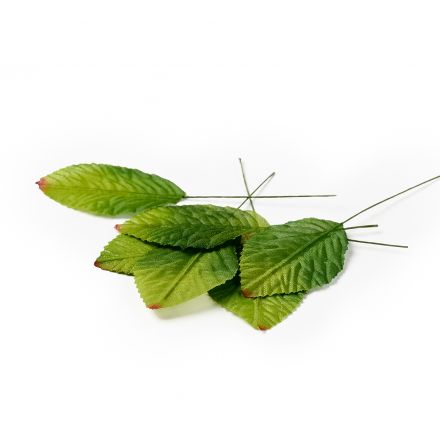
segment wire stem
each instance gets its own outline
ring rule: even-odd
[[[240,164],[242,176],[243,178],[244,184],[248,198],[244,201],[245,203],[248,199],[249,201],[252,209],[255,213],[255,208],[253,203],[249,188],[245,174],[244,169],[243,163],[241,158],[238,159]]]
[[[378,242],[365,241],[352,239],[348,239],[348,241],[360,243],[376,245],[389,247],[404,248],[408,248],[408,246],[402,245],[391,244]]]
[[[266,199],[287,198],[304,198],[327,197],[336,197],[336,194],[322,194],[316,195],[281,195],[259,196],[253,196],[254,199]],[[185,196],[186,199],[242,199],[246,199],[249,197],[246,195],[233,195],[229,196],[219,195],[198,195],[194,196],[193,195],[189,196]]]
[[[371,225],[366,225],[356,226],[344,228],[344,230],[358,229],[363,228],[375,228],[379,226],[378,224],[369,224]]]
[[[361,214],[377,206],[398,196],[418,187],[435,180],[439,178],[440,178],[440,175],[437,176],[422,182],[414,186],[408,188],[400,192],[380,201],[358,212],[342,222],[340,224],[344,224],[349,221]]]
[[[275,176],[275,172],[273,172],[262,182],[258,186],[250,195],[251,196],[252,196],[263,186],[273,177]],[[248,199],[247,198],[238,206],[238,210],[239,209],[245,204]]]

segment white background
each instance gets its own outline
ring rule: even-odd
[[[33,181],[59,168],[73,163],[98,162],[136,167],[171,179],[191,194],[244,192],[237,159],[243,156],[252,188],[274,169],[277,175],[264,194],[337,192],[337,199],[256,201],[257,208],[272,224],[309,216],[339,220],[384,197],[440,173],[440,11],[437,1],[138,1],[3,1],[0,10],[0,59],[1,239],[0,370],[1,438],[6,439],[274,439],[436,439],[440,438],[439,270],[439,181],[360,216],[353,224],[380,223],[380,230],[352,231],[352,237],[410,245],[408,250],[352,245],[344,273],[330,286],[311,294],[297,312],[269,332],[258,332],[204,297],[174,310],[150,311],[142,304],[131,278],[104,272],[93,267],[94,258],[114,235],[115,220],[89,216],[58,205],[39,192]]]

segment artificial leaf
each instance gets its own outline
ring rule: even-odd
[[[54,200],[71,208],[90,213],[108,216],[113,216],[134,214],[149,208],[177,202],[186,195],[180,188],[170,181],[153,174],[148,174],[136,169],[100,164],[81,164],[63,168],[39,180],[38,185],[45,194]]]
[[[270,296],[253,298],[248,298],[242,295],[239,279],[237,277],[211,290],[209,294],[213,300],[229,311],[248,322],[253,327],[260,330],[267,330],[274,326],[283,320],[299,306],[304,298],[305,294],[301,292],[290,294],[279,294]]]
[[[198,250],[192,249],[181,250],[166,248],[156,248],[147,253],[139,260],[134,269],[135,281],[142,298],[148,307],[154,309],[176,305],[200,295],[234,277],[238,268],[238,262],[234,246],[229,245],[211,250]]]
[[[184,248],[192,247],[210,249],[241,235],[258,231],[268,226],[267,221],[254,212],[228,207],[222,207],[211,205],[186,205],[182,206],[169,206],[152,209],[144,212],[130,219],[123,224],[118,226],[120,232],[151,242]]]
[[[272,226],[255,235],[245,242],[240,262],[241,284],[245,295],[251,297],[305,291],[327,284],[342,270],[348,243],[347,237],[342,225],[332,221],[313,218],[308,218],[291,222],[284,225]]]
[[[133,275],[133,269],[138,260],[148,252],[156,248],[156,246],[143,242],[143,241],[130,236],[120,234],[106,245],[98,258],[95,262],[95,266],[108,271],[130,275]]]

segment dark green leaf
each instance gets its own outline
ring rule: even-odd
[[[348,247],[348,239],[341,224],[331,221],[312,218],[307,218],[282,225],[269,227],[249,239],[244,245],[240,262],[241,282],[245,294],[250,297],[305,291],[327,284],[343,269],[345,254]]]
[[[184,248],[192,247],[210,249],[241,235],[259,231],[269,225],[260,215],[250,211],[243,211],[235,208],[210,205],[185,205],[183,206],[170,206],[151,209],[136,216],[119,226],[120,232],[131,235],[146,241]]]

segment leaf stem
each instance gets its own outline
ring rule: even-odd
[[[352,239],[348,239],[348,241],[360,243],[362,243],[376,245],[390,247],[404,248],[408,248],[408,246],[402,245],[391,244],[378,242],[365,241]]]
[[[248,199],[249,201],[252,209],[255,213],[255,209],[250,192],[246,177],[242,160],[240,157],[239,160],[238,158],[240,164],[242,176],[243,178],[244,184],[248,198],[244,201],[245,203]]]
[[[374,228],[380,226],[377,224],[369,224],[371,225],[366,225],[356,226],[344,228],[344,230],[358,229],[363,228]]]
[[[273,172],[262,182],[258,186],[250,195],[251,196],[252,196],[264,185],[273,177],[275,176],[275,172]],[[246,203],[247,199],[242,202],[241,203],[238,207],[239,210],[245,203]]]
[[[431,178],[416,185],[408,188],[400,192],[378,202],[358,212],[342,222],[340,224],[344,224],[349,221],[361,214],[377,206],[398,196],[418,187],[435,180],[439,178],[440,178],[440,174],[438,176]]]

